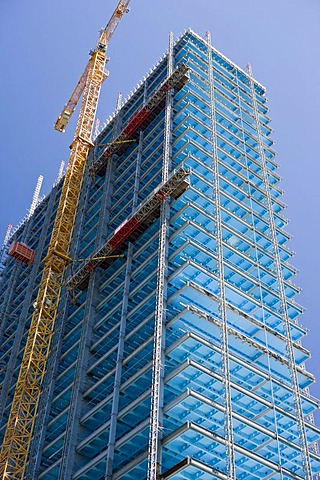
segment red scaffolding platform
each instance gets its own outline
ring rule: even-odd
[[[15,258],[19,261],[28,265],[30,265],[33,263],[34,257],[35,252],[24,243],[21,243],[16,241],[11,244],[11,245],[8,252],[9,255]]]
[[[102,177],[105,173],[108,160],[113,154],[122,155],[131,144],[128,140],[134,140],[138,138],[138,132],[147,128],[154,119],[165,106],[166,95],[167,91],[173,89],[179,90],[188,82],[188,69],[187,65],[183,64],[176,68],[176,69],[171,76],[166,79],[155,91],[148,100],[145,105],[132,115],[120,133],[115,139],[113,144],[109,145],[102,154],[93,164],[91,168],[92,172]]]
[[[179,170],[172,172],[168,180],[160,184],[142,203],[137,209],[135,213],[127,218],[114,232],[110,239],[97,251],[93,254],[93,258],[79,269],[70,280],[68,284],[73,288],[85,289],[88,284],[91,272],[97,267],[107,268],[115,259],[117,255],[122,254],[125,250],[128,241],[134,242],[159,216],[161,203],[167,198],[170,197],[174,199],[178,198],[187,188],[189,184],[187,180],[189,173],[187,169],[181,168]]]

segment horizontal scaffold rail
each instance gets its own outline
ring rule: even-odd
[[[187,189],[188,185],[187,178],[189,174],[188,170],[181,168],[178,170],[174,171],[166,182],[162,182],[142,203],[133,214],[126,219],[114,232],[112,236],[105,245],[93,254],[91,259],[80,268],[69,280],[68,285],[73,289],[77,288],[84,290],[88,284],[91,272],[98,266],[106,268],[115,260],[116,256],[120,254],[125,250],[127,242],[136,240],[155,220],[159,216],[161,203],[168,197],[177,198]]]
[[[144,130],[154,119],[165,106],[166,95],[167,91],[172,89],[179,90],[186,84],[189,79],[187,73],[189,69],[185,64],[182,64],[161,84],[147,101],[145,105],[131,116],[125,126],[119,134],[96,161],[94,161],[90,171],[102,177],[105,173],[108,159],[114,154],[121,155],[130,146],[130,142],[127,140],[134,140],[137,136],[140,130]]]

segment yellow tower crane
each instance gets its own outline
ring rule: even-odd
[[[120,0],[110,20],[99,36],[96,48],[90,55],[89,61],[68,102],[65,106],[55,125],[58,132],[64,130],[82,94],[83,98],[73,140],[67,169],[47,254],[43,262],[44,268],[38,292],[35,310],[32,317],[10,413],[0,453],[0,479],[22,480],[24,476],[34,425],[51,343],[66,266],[72,261],[69,256],[69,249],[88,153],[92,145],[91,138],[101,85],[106,77],[105,67],[107,46],[122,17],[127,10],[130,0]]]

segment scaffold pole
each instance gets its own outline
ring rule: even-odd
[[[289,364],[289,369],[292,382],[294,397],[294,405],[298,426],[299,436],[304,474],[305,474],[305,480],[312,480],[312,472],[305,428],[303,412],[297,373],[291,332],[290,319],[288,313],[287,303],[283,277],[275,222],[274,217],[267,164],[261,130],[258,105],[255,92],[255,86],[253,76],[252,66],[248,63],[247,68],[250,80],[250,87],[258,140],[258,144],[262,170],[262,174],[265,184],[266,195],[270,226],[271,237],[273,246],[274,255],[278,284],[281,308],[282,318],[286,335],[286,348]]]
[[[234,446],[232,412],[231,387],[229,357],[228,334],[228,330],[226,308],[223,249],[220,196],[219,171],[217,141],[215,99],[214,74],[213,68],[211,36],[210,32],[206,32],[206,37],[208,52],[209,77],[211,125],[212,156],[213,180],[213,192],[216,208],[216,230],[218,266],[219,290],[220,301],[219,304],[219,313],[222,324],[220,331],[221,351],[221,363],[224,393],[225,409],[224,428],[226,451],[226,470],[228,480],[236,480],[236,474],[235,457]]]
[[[165,199],[161,207],[158,264],[158,272],[156,298],[156,304],[154,336],[153,363],[151,397],[150,428],[149,437],[148,472],[147,480],[156,480],[160,474],[160,460],[161,456],[160,445],[160,428],[162,421],[163,383],[164,369],[165,327],[164,323],[165,319],[167,288],[168,237],[169,231],[169,206],[168,199]],[[162,171],[162,181],[165,182],[168,180],[170,165],[171,153],[171,130],[172,108],[172,92],[170,88],[166,94],[164,138],[164,147]],[[169,38],[167,76],[171,76],[173,71],[173,33],[170,31]]]
[[[36,186],[34,191],[32,201],[29,210],[28,214],[28,218],[29,218],[33,215],[35,210],[37,206],[38,205],[40,192],[43,180],[43,176],[41,175],[40,175],[37,180]]]

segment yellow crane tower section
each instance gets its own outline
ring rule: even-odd
[[[58,119],[55,128],[60,131],[64,130],[82,94],[83,98],[73,140],[67,169],[47,254],[43,262],[44,267],[34,311],[31,322],[9,417],[0,454],[0,479],[22,480],[24,477],[33,430],[50,348],[66,266],[72,261],[69,257],[69,249],[88,153],[92,145],[91,138],[101,85],[106,77],[105,68],[107,46],[120,20],[128,8],[129,0],[120,0],[109,22],[100,34],[96,48],[91,54],[88,64],[69,100]]]

